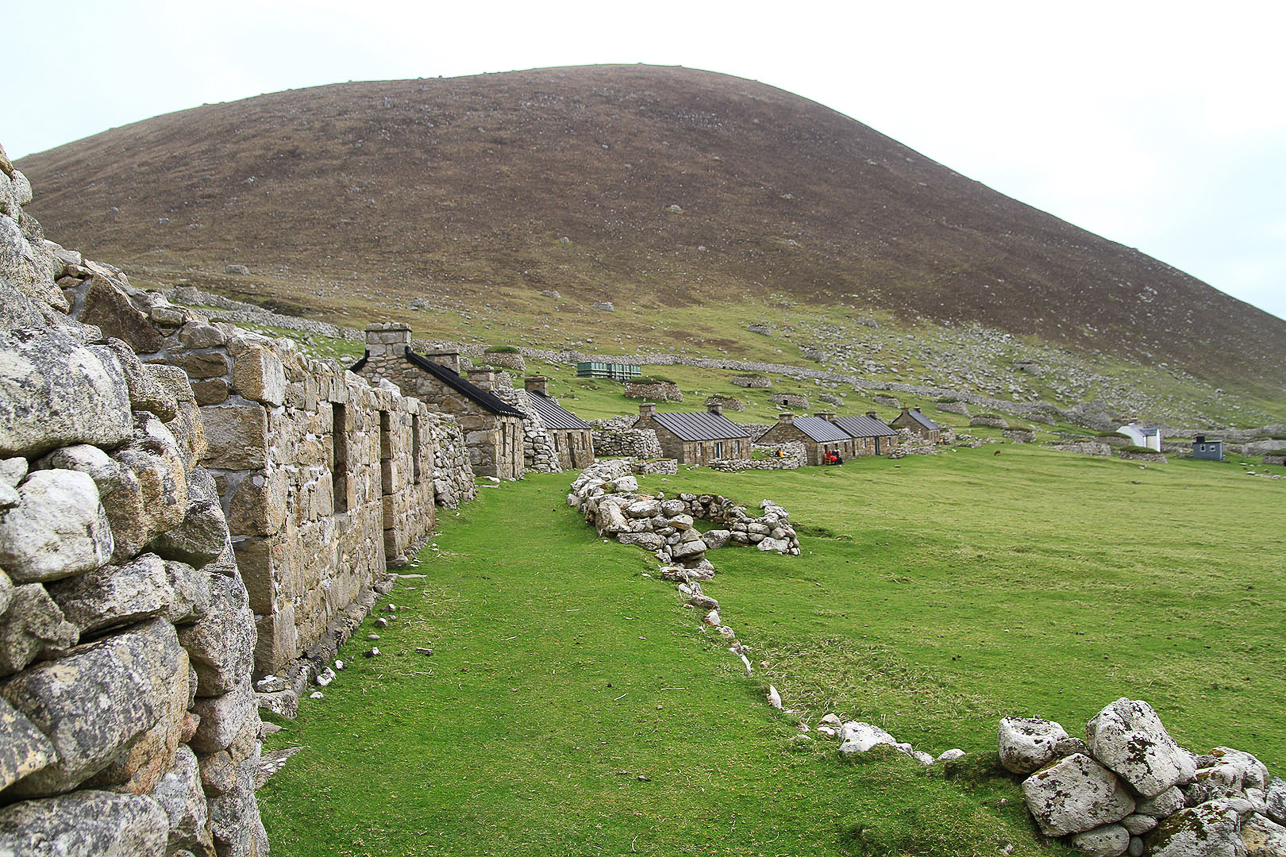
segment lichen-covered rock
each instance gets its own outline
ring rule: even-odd
[[[52,742],[23,715],[0,697],[0,791],[21,778],[44,768],[55,759],[56,755]]]
[[[1185,796],[1178,786],[1171,788],[1152,798],[1139,798],[1136,803],[1136,812],[1145,815],[1158,819],[1166,818],[1185,806]]]
[[[69,795],[17,803],[0,810],[0,855],[20,857],[160,857],[165,856],[168,826],[165,811],[151,797],[86,790]]]
[[[1278,777],[1271,777],[1265,793],[1266,813],[1271,819],[1280,824],[1286,824],[1286,781]]]
[[[236,766],[231,788],[209,801],[209,825],[217,846],[220,857],[250,857],[266,838],[264,833],[254,792],[255,775],[259,760],[257,754]]]
[[[205,469],[198,469],[192,473],[189,482],[189,503],[183,521],[178,527],[162,533],[153,540],[152,547],[160,556],[199,568],[216,559],[226,551],[231,543],[229,528],[222,509],[213,479]]]
[[[712,550],[719,549],[725,546],[731,538],[731,531],[724,529],[713,529],[706,532],[702,535],[702,540],[707,544],[707,549]]]
[[[1159,717],[1147,702],[1121,698],[1107,706],[1088,722],[1086,730],[1086,743],[1095,759],[1119,775],[1143,797],[1153,797],[1175,785],[1191,781],[1195,775],[1196,769],[1191,757],[1178,746],[1165,729]]]
[[[1241,835],[1247,857],[1286,857],[1286,827],[1276,823],[1260,814],[1255,813],[1242,818]]]
[[[97,447],[86,444],[78,444],[73,446],[58,448],[37,461],[34,469],[49,470],[58,469],[82,472],[90,475],[98,489],[101,497],[110,493],[119,485],[119,468],[106,452]]]
[[[251,718],[258,718],[257,702],[250,681],[248,670],[245,680],[227,693],[215,697],[197,698],[192,709],[200,718],[200,723],[190,745],[196,752],[204,754],[213,753],[229,747]]]
[[[33,458],[57,447],[86,443],[111,448],[126,440],[131,430],[130,404],[122,370],[110,353],[103,353],[86,346],[64,330],[0,330],[0,456],[21,455]]]
[[[148,411],[166,423],[177,415],[177,401],[166,388],[159,383],[149,367],[142,363],[132,349],[123,340],[111,338],[101,347],[110,350],[115,356],[121,367],[125,377],[131,408],[135,411]]]
[[[1243,789],[1263,789],[1267,787],[1269,780],[1269,773],[1266,765],[1251,754],[1246,752],[1227,747],[1215,747],[1210,754],[1220,761],[1220,763],[1233,766],[1239,773],[1239,787]]]
[[[1163,821],[1157,828],[1145,837],[1147,852],[1152,857],[1244,857],[1246,849],[1241,836],[1241,818],[1237,810],[1226,800],[1217,800],[1181,810]]]
[[[76,625],[82,635],[117,626],[127,625],[162,614],[165,608],[169,591],[163,561],[154,554],[145,554],[124,565],[107,565],[87,573],[50,585],[49,592],[68,620]]]
[[[245,588],[240,578],[221,575],[207,575],[210,585],[210,602],[206,614],[195,623],[179,629],[179,640],[189,655],[198,676],[197,697],[213,697],[227,693],[247,681],[253,668],[256,637],[254,618]]]
[[[1036,718],[1023,718],[1007,717],[1000,721],[998,729],[998,742],[1000,759],[1005,769],[1018,774],[1028,774],[1039,769],[1058,756],[1056,749],[1059,742],[1069,736],[1059,723]]]
[[[119,467],[119,487],[102,500],[116,540],[113,561],[120,563],[140,553],[148,543],[158,536],[181,525],[187,512],[189,497],[187,471],[184,458],[173,435],[161,421],[149,412],[138,415],[131,441],[113,456]]]
[[[66,620],[61,610],[41,584],[28,584],[12,588],[8,593],[8,607],[0,617],[0,676],[6,676],[22,670],[38,658],[74,646],[79,638],[77,628]]]
[[[649,532],[641,532],[620,533],[616,538],[623,544],[635,545],[650,551],[658,550],[665,545],[665,538],[655,533]]]
[[[0,564],[15,582],[50,581],[89,571],[107,562],[113,553],[113,534],[93,480],[89,474],[67,470],[41,470],[31,473],[18,489],[20,500],[18,505],[0,513]]]
[[[202,787],[200,769],[195,755],[187,745],[180,745],[177,750],[174,767],[164,776],[150,794],[164,811],[168,819],[168,846],[170,853],[184,848],[194,854],[206,854],[213,850],[213,841],[207,825],[208,817],[207,801]]]
[[[1073,835],[1068,840],[1068,844],[1073,848],[1092,857],[1116,857],[1126,851],[1130,842],[1130,834],[1121,824],[1110,824],[1092,830]]]
[[[43,796],[67,791],[101,771],[127,750],[156,723],[165,701],[151,674],[154,662],[154,643],[147,634],[127,633],[74,649],[67,657],[22,671],[0,690],[6,700],[28,717],[54,743],[58,761],[18,781],[10,788],[15,797]]]
[[[1022,783],[1026,803],[1042,832],[1049,836],[1062,836],[1086,831],[1119,821],[1132,813],[1136,804],[1113,773],[1084,754],[1074,754],[1039,770]]]

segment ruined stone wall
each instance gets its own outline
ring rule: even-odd
[[[0,715],[0,853],[48,853],[49,842],[78,843],[79,853],[263,855],[269,851],[253,793],[260,752],[260,721],[251,682],[255,626],[212,474],[200,464],[207,443],[193,390],[185,374],[172,366],[143,364],[125,344],[63,315],[84,297],[64,294],[55,280],[97,279],[103,287],[126,287],[124,276],[43,241],[38,225],[20,210],[30,196],[25,180],[0,154],[0,443]]]
[[[304,654],[329,653],[355,625],[386,576],[386,562],[407,557],[430,534],[438,486],[455,503],[472,496],[472,480],[434,479],[437,460],[456,466],[464,449],[459,427],[388,385],[376,389],[334,363],[308,360],[287,340],[270,340],[172,305],[162,295],[135,290],[122,272],[45,241],[38,225],[22,211],[30,188],[0,151],[0,660],[0,853],[45,853],[50,842],[76,841],[81,853],[241,857],[269,852],[253,794],[260,774],[260,704],[291,713],[281,696],[297,692],[310,675]],[[252,677],[288,668],[287,690],[257,694]]]
[[[384,577],[388,563],[402,564],[433,527],[433,443],[426,406],[391,387],[375,388],[333,363],[305,358],[289,340],[273,340],[221,323],[211,324],[191,310],[158,304],[156,296],[109,291],[91,279],[68,287],[81,318],[132,341],[144,360],[180,367],[191,377],[210,447],[202,463],[212,472],[256,619],[255,671],[266,675],[283,671],[315,645],[334,646],[356,622],[349,608],[371,598],[371,588]]]
[[[428,417],[428,423],[434,446],[434,498],[436,505],[456,510],[460,505],[470,502],[476,497],[477,487],[463,433],[453,416],[443,414],[431,413]]]
[[[390,353],[369,355],[360,372],[374,384],[382,379],[390,381],[406,395],[413,397],[429,405],[430,409],[453,415],[461,430],[468,452],[470,466],[474,475],[510,479],[520,478],[524,469],[523,447],[524,437],[523,421],[517,417],[497,415],[409,363],[402,354]],[[498,395],[509,392],[512,385],[506,373],[497,373],[498,389],[492,391]]]
[[[593,448],[596,455],[602,457],[621,456],[642,459],[660,458],[664,455],[655,431],[651,429],[628,429],[617,431],[606,428],[594,431],[592,436]]]

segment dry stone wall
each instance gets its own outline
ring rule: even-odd
[[[254,856],[269,853],[253,790],[262,783],[260,706],[291,714],[291,699],[309,678],[308,654],[319,661],[343,640],[388,578],[386,565],[409,556],[432,529],[434,499],[455,505],[474,496],[460,426],[386,384],[375,388],[336,364],[306,359],[288,340],[272,340],[240,330],[131,287],[126,274],[47,241],[24,209],[30,185],[0,152],[0,666],[0,854]],[[252,684],[258,673],[287,672]]]
[[[1004,718],[998,728],[1000,762],[1012,772],[1026,777],[1021,786],[1027,807],[1043,835],[1063,838],[1074,850],[1103,857],[1152,855],[1156,857],[1188,857],[1192,855],[1281,854],[1286,841],[1286,784],[1250,753],[1222,746],[1200,755],[1176,744],[1149,703],[1123,697],[1105,707],[1087,723],[1083,738],[1070,736],[1059,723],[1033,718]]]
[[[200,464],[208,449],[193,390],[182,370],[142,363],[125,344],[62,314],[76,303],[55,284],[70,272],[109,283],[120,275],[43,241],[38,228],[16,205],[12,186],[25,183],[0,152],[1,233],[10,243],[0,255],[0,289],[4,294],[4,328],[0,332],[0,651],[0,803],[0,854],[262,855],[269,852],[253,792],[260,751],[260,720],[251,684],[255,625],[211,472]]]

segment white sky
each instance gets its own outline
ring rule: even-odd
[[[637,62],[695,67],[751,78],[800,94],[845,113],[971,178],[1099,234],[1144,251],[1260,308],[1286,319],[1286,2],[1262,0],[1230,4],[1080,0],[1071,2],[896,2],[716,2],[659,0],[631,5],[607,2],[330,0],[47,0],[17,4],[5,11],[7,86],[0,110],[0,142],[14,158],[163,113],[285,89],[347,81],[461,75],[551,66]]]

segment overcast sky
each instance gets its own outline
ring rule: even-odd
[[[788,90],[843,112],[971,178],[1108,238],[1133,246],[1279,317],[1286,318],[1286,69],[1282,59],[1286,4],[1279,0],[1225,4],[1185,2],[959,2],[717,2],[657,0],[635,4],[564,0],[555,3],[250,0],[69,0],[18,3],[5,11],[7,85],[0,113],[0,142],[14,158],[162,113],[279,90],[347,81],[461,75],[551,66],[636,62],[693,67],[747,77]]]

